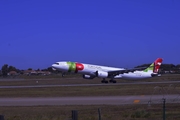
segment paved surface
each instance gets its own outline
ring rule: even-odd
[[[140,95],[136,96],[100,96],[94,97],[96,96],[88,97],[60,97],[38,98],[30,98],[32,97],[26,98],[0,98],[0,106],[28,106],[47,105],[100,105],[104,104],[109,105],[116,105],[133,104],[147,104],[152,103],[154,104],[159,103],[157,104],[162,103],[162,98],[166,98],[166,103],[180,103],[179,96],[180,95],[167,95],[169,96],[156,95],[150,96],[152,95],[145,95],[139,96]]]
[[[146,104],[155,103],[153,104],[159,103],[157,104],[162,103],[162,98],[166,98],[166,103],[180,103],[180,95],[176,94],[177,95],[169,95],[165,96],[161,95],[150,95],[124,96],[99,96],[85,97],[87,96],[79,97],[43,97],[45,98],[39,97],[29,97],[23,98],[19,97],[15,98],[0,98],[0,106],[28,106],[47,105],[100,105],[104,104],[109,105],[115,105],[134,104]],[[0,89],[5,88],[10,88],[8,89],[15,88],[26,88],[45,87],[52,87],[71,86],[103,86],[114,85],[141,84],[155,84],[170,83],[168,84],[176,83],[180,83],[180,81],[167,81],[165,82],[136,82],[120,83],[112,84],[114,83],[104,84],[66,84],[46,85],[42,85],[36,84],[38,85],[20,86],[0,86]]]

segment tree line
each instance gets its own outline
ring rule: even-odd
[[[162,64],[160,68],[160,73],[165,73],[167,71],[171,72],[180,74],[180,64],[176,65],[172,64]],[[0,72],[2,76],[7,76],[9,72],[14,71],[20,74],[24,74],[23,73],[24,70],[17,69],[17,68],[11,65],[5,64],[1,67],[1,72]],[[52,73],[60,73],[59,71],[55,71],[50,67],[49,67],[45,69],[38,69],[35,71],[48,71]],[[134,67],[136,68],[147,67],[151,64],[143,64],[141,65]],[[28,68],[27,70],[32,70],[32,68]]]
[[[17,69],[16,67],[10,65],[10,66],[7,64],[5,64],[1,67],[1,71],[0,72],[1,76],[5,77],[6,76],[7,76],[9,72],[14,71],[20,74],[23,74],[24,70]],[[45,69],[38,69],[34,71],[48,71],[52,73],[56,73],[59,71],[55,71],[50,67],[49,67]],[[30,71],[34,69],[30,68],[29,68],[26,70],[30,70]]]
[[[162,64],[160,68],[160,72],[163,73],[170,71],[168,72],[170,73],[178,73],[179,75],[180,71],[180,64],[176,65],[172,64]],[[137,68],[142,67],[147,67],[151,65],[149,64],[143,64],[135,67]]]

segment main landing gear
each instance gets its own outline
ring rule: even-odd
[[[116,83],[116,80],[112,79],[108,81],[111,83]],[[100,82],[104,83],[108,83],[107,79],[106,81],[105,78],[102,78],[104,79]]]
[[[102,78],[104,79],[100,82],[104,83],[108,83],[107,79],[106,81],[105,78]]]
[[[111,79],[110,81],[109,79],[109,82],[114,83],[116,83],[116,80]]]

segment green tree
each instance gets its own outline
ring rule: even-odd
[[[3,77],[6,77],[8,74],[8,64],[4,64],[1,69]]]
[[[52,68],[53,67],[49,67],[46,69],[50,72],[54,72]]]
[[[160,68],[163,70],[168,71],[173,70],[175,67],[175,65],[171,64],[162,64]]]
[[[16,71],[17,73],[17,69],[13,66],[9,66],[8,68],[8,72],[12,71]]]
[[[32,68],[28,68],[28,70],[32,70]]]
[[[137,68],[148,67],[151,65],[149,64],[144,64],[134,67]]]

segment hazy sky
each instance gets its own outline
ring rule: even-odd
[[[6,63],[20,69],[35,68],[33,69],[41,68],[39,69],[50,67],[54,62],[61,61],[73,61],[103,65],[122,67],[127,67],[131,68],[138,65],[153,62],[158,57],[162,57],[165,63],[180,64],[180,0],[101,0],[0,0],[0,66]]]

